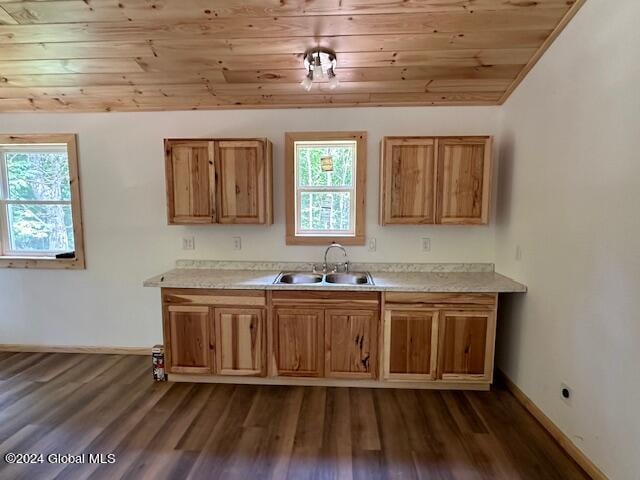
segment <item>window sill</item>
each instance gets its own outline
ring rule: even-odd
[[[286,245],[316,245],[327,246],[334,242],[347,246],[361,246],[365,245],[365,236],[352,236],[348,237],[342,236],[286,236]]]
[[[44,257],[8,256],[0,256],[0,268],[12,268],[35,269],[85,269],[85,264],[83,259],[78,257],[70,259],[60,259]]]

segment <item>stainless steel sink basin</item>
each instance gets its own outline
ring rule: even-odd
[[[318,274],[298,272],[292,273],[284,273],[279,276],[275,283],[292,284],[311,284],[318,283],[322,282],[323,278],[323,274]]]
[[[312,284],[339,285],[373,285],[374,283],[370,275],[365,272],[320,274],[305,272],[282,272],[273,283],[278,284]]]
[[[325,283],[336,284],[363,285],[372,284],[370,276],[366,273],[334,273],[325,275]]]

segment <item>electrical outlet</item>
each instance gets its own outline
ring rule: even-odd
[[[182,249],[185,250],[195,250],[195,238],[192,236],[188,237],[183,237],[182,240]]]
[[[431,250],[431,242],[430,238],[426,237],[422,237],[424,238],[421,238],[421,248],[423,252],[430,252]]]
[[[368,241],[368,250],[372,252],[375,252],[377,247],[376,237],[370,237]]]
[[[517,261],[521,261],[522,259],[522,249],[520,245],[516,245],[515,250],[515,260]]]
[[[236,250],[241,250],[242,248],[242,243],[241,238],[240,236],[236,236],[234,237],[233,238],[233,249]]]
[[[570,386],[569,386],[565,383],[561,383],[561,389],[560,391],[562,400],[569,405],[571,405],[572,398],[573,396],[573,392]]]

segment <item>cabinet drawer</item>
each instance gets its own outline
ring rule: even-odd
[[[385,295],[385,302],[388,306],[390,304],[401,305],[404,307],[414,304],[418,306],[425,305],[469,305],[475,308],[479,307],[494,308],[497,302],[497,295],[493,293],[415,293],[393,292],[387,292]]]
[[[170,305],[186,305],[195,304],[199,305],[228,306],[245,306],[261,307],[266,305],[265,291],[227,290],[187,289],[162,289],[163,303]]]
[[[342,308],[367,308],[378,309],[379,305],[380,294],[376,292],[331,291],[272,291],[272,302],[274,306],[290,306],[294,307],[314,305],[315,306],[325,306],[338,305]]]

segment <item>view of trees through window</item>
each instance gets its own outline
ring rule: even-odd
[[[296,173],[298,196],[298,218],[297,223],[298,231],[302,233],[307,232],[349,232],[353,230],[352,200],[354,193],[355,142],[327,144],[296,144]],[[331,171],[324,171],[321,166],[322,157],[330,157]]]
[[[1,163],[4,188],[3,209],[4,227],[8,234],[8,250],[15,252],[45,253],[50,252],[69,252],[74,250],[74,243],[68,158],[66,151],[29,150],[21,149],[14,151],[7,149],[0,153],[4,157]]]

